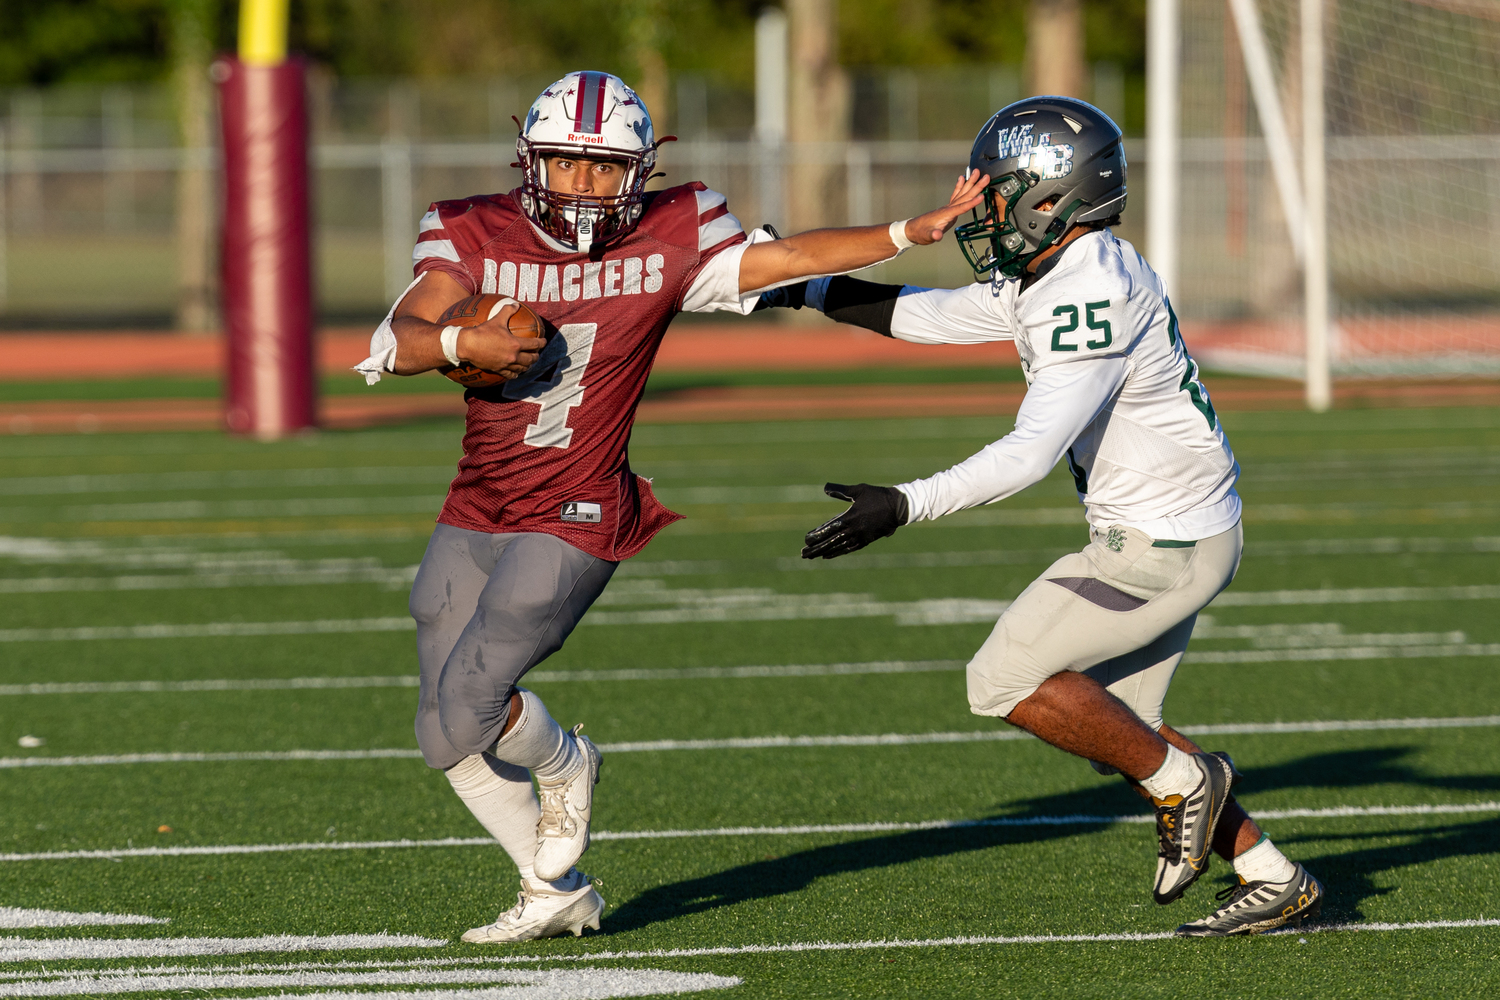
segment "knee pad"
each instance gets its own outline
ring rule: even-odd
[[[446,592],[446,588],[435,585],[425,586],[420,577],[414,584],[409,597],[408,608],[410,616],[420,625],[430,626],[438,622],[445,613],[451,610],[451,601]]]

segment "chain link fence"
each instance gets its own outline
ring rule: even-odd
[[[187,171],[216,171],[215,150],[181,147],[173,94],[164,84],[19,90],[0,95],[0,324],[9,328],[170,325],[179,294],[178,274],[182,252],[216,259],[213,219],[196,228],[198,245],[184,248],[177,187]],[[815,224],[861,224],[907,217],[945,201],[967,158],[972,137],[991,110],[1020,96],[1020,74],[1004,66],[851,73],[851,141],[770,145],[754,142],[754,92],[695,75],[676,78],[660,133],[679,136],[662,148],[660,185],[699,180],[728,195],[730,207],[747,227],[771,221],[785,234]],[[378,317],[408,280],[417,220],[431,201],[513,188],[515,121],[549,79],[398,81],[341,81],[313,72],[310,77],[318,303],[325,324],[363,323]],[[914,282],[962,284],[972,276],[950,242],[940,249],[903,256],[898,278]],[[1125,81],[1115,66],[1096,67],[1095,99],[1123,118]]]

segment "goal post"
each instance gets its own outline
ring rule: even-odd
[[[1500,374],[1500,0],[1172,0],[1181,8],[1178,75],[1177,281],[1170,286],[1195,354],[1209,367],[1305,379],[1312,409],[1330,403],[1329,378]],[[1148,135],[1148,218],[1156,197],[1155,143]]]
[[[224,418],[229,431],[270,440],[316,426],[316,386],[313,344],[313,296],[305,71],[301,61],[286,59],[287,0],[241,0],[239,58],[220,58],[213,67],[219,91],[223,148],[223,208],[221,260],[223,307],[227,337]]]

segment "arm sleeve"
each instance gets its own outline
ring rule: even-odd
[[[822,277],[810,281],[804,299],[806,305],[821,311],[835,321],[869,329],[887,337],[891,336],[891,320],[895,306],[904,286],[874,283],[844,276]]]
[[[897,339],[920,344],[975,344],[1013,339],[1014,334],[1009,321],[998,306],[999,300],[988,283],[976,283],[959,289],[933,289],[908,286],[903,288],[891,317],[891,335]]]
[[[1123,355],[1085,360],[1042,370],[1024,397],[1013,432],[959,464],[930,478],[897,485],[907,497],[910,510],[909,523],[937,517],[1004,499],[1043,479],[1082,432],[1114,398],[1125,381],[1130,362]]]
[[[913,286],[879,284],[836,275],[809,281],[804,303],[835,320],[909,342],[927,344],[973,344],[1014,339],[1008,324],[996,306],[988,284],[955,289],[932,289]]]

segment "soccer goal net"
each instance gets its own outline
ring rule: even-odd
[[[1500,0],[1323,0],[1328,265],[1331,293],[1329,352],[1334,375],[1500,374]],[[1194,350],[1207,364],[1231,370],[1297,376],[1304,372],[1303,271],[1302,86],[1299,0],[1182,0],[1180,277],[1174,298],[1195,322]]]

